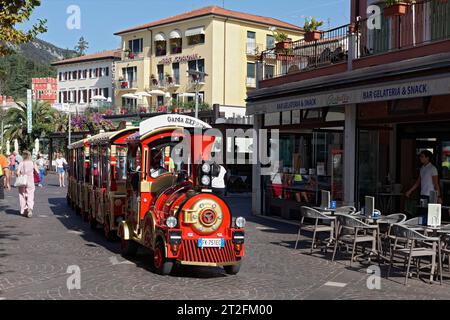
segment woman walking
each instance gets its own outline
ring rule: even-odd
[[[31,218],[33,213],[34,205],[34,194],[35,190],[34,175],[34,170],[38,170],[37,166],[32,162],[30,152],[24,150],[23,155],[23,159],[18,166],[17,173],[18,176],[26,176],[27,180],[27,185],[19,187],[19,193],[20,211],[21,215],[25,215],[29,218]]]
[[[59,181],[60,187],[65,187],[65,165],[67,165],[68,164],[66,160],[62,157],[60,153],[57,154],[56,164],[57,172],[59,176]]]
[[[38,186],[41,187],[43,186],[43,180],[45,173],[45,164],[44,159],[40,156],[42,155],[38,155],[37,160],[37,166],[39,170],[38,169],[39,177],[39,182]]]

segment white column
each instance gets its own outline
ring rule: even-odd
[[[357,112],[355,104],[345,105],[345,118],[344,141],[344,170],[343,174],[344,194],[344,205],[355,205],[355,193],[356,171],[356,124]]]
[[[258,140],[259,130],[262,126],[263,115],[254,115],[254,124],[253,126],[256,137],[253,138],[253,154],[252,177],[252,215],[258,215],[262,214],[262,201],[263,193],[261,187],[261,163],[260,158],[258,154],[260,153]]]

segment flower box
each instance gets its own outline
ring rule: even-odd
[[[279,50],[288,50],[290,46],[290,42],[288,41],[284,41],[276,43],[276,49]]]
[[[384,9],[384,15],[385,17],[389,17],[405,15],[407,10],[408,4],[403,2],[401,3],[397,3]]]
[[[316,41],[321,39],[321,31],[317,30],[312,31],[306,32],[304,38],[305,42],[309,42]]]

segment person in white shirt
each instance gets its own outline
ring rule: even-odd
[[[435,166],[431,162],[433,154],[427,150],[423,150],[419,155],[420,160],[422,164],[420,171],[420,175],[416,182],[411,189],[406,192],[406,197],[410,197],[413,192],[420,186],[421,190],[420,194],[420,198],[429,201],[430,193],[432,191],[436,191],[438,194],[438,202],[442,204],[439,181],[438,172]]]
[[[69,164],[66,161],[59,152],[57,155],[57,159],[56,160],[55,159],[57,172],[59,176],[59,181],[60,187],[65,187],[65,165]]]
[[[220,196],[225,196],[226,188],[225,177],[227,173],[227,171],[221,164],[217,166],[221,168],[217,177],[213,177],[212,180],[211,185],[214,193]]]

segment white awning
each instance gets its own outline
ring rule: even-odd
[[[139,99],[138,98],[136,95],[129,93],[127,94],[125,94],[121,97],[124,98],[135,99]]]
[[[149,92],[151,95],[160,96],[165,96],[165,92],[164,91],[155,89],[156,90],[153,90]]]
[[[181,93],[177,96],[180,97],[195,97],[195,93]]]
[[[155,41],[166,41],[166,37],[164,33],[159,33],[155,35],[154,40]]]
[[[205,34],[205,31],[203,26],[201,27],[199,27],[186,30],[185,35],[187,37],[203,34]]]
[[[169,35],[169,38],[172,39],[178,39],[182,38],[182,34],[181,31],[176,29],[176,30],[171,31]]]

